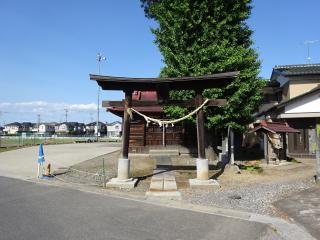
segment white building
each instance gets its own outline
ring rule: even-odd
[[[115,121],[117,122],[115,122],[108,124],[107,125],[107,136],[110,137],[121,137],[122,127],[122,126],[121,122]]]
[[[86,124],[75,122],[66,122],[56,125],[55,126],[55,133],[62,134],[84,134],[86,130],[85,125]]]
[[[43,123],[39,125],[39,129],[38,132],[41,133],[54,133],[55,131],[55,125],[50,123]]]
[[[57,133],[68,134],[71,129],[70,124],[66,123],[62,123],[55,126],[55,132]]]
[[[86,127],[86,133],[89,134],[96,134],[97,129],[96,125],[98,124],[96,122],[92,122],[87,124],[86,123],[85,129]],[[100,121],[98,125],[99,127],[99,133],[102,135],[106,135],[107,133],[107,125],[105,123],[101,122]]]
[[[22,130],[22,127],[20,123],[16,122],[8,124],[7,123],[4,127],[3,133],[4,131],[7,134],[16,134],[17,132]]]

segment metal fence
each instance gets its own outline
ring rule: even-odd
[[[88,135],[64,135],[32,134],[20,134],[18,135],[0,135],[0,148],[8,148],[28,146],[43,144],[56,144],[71,143],[78,142],[76,143],[87,142],[94,142],[98,141],[96,136]],[[99,141],[106,141],[110,142],[111,141],[113,142],[120,141],[120,139],[110,138],[105,137],[101,137],[100,136]]]

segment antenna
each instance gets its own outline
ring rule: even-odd
[[[309,64],[311,63],[310,50],[310,45],[312,44],[314,44],[320,41],[318,40],[306,40],[305,42],[304,40],[304,45],[308,46],[307,47],[307,63]]]

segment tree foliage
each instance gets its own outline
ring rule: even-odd
[[[165,65],[161,70],[160,77],[196,76],[233,71],[240,71],[240,76],[224,89],[208,89],[203,92],[204,96],[208,98],[226,98],[228,103],[225,107],[209,107],[205,109],[206,122],[207,128],[224,128],[228,125],[240,130],[244,130],[244,126],[252,120],[251,114],[258,107],[261,97],[261,89],[264,83],[258,79],[260,64],[257,53],[252,47],[252,42],[251,38],[252,32],[246,23],[251,11],[251,0],[141,0],[146,16],[153,19],[158,23],[158,27],[151,29],[156,38],[155,42],[162,54]],[[165,111],[168,116],[173,118],[180,117],[190,111],[179,107],[166,107]],[[171,91],[169,96],[173,99],[189,99],[194,97],[194,91]]]

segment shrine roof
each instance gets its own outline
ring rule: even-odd
[[[209,75],[190,77],[161,78],[134,78],[126,77],[106,76],[90,74],[90,80],[95,80],[101,86],[103,90],[124,90],[122,91],[131,90],[150,91],[155,90],[157,91],[163,89],[163,88],[172,90],[187,89],[193,89],[197,88],[201,89],[210,88],[218,88],[223,87],[227,85],[235,78],[240,74],[239,70],[234,72],[228,72]]]
[[[268,132],[275,133],[300,133],[300,131],[289,126],[288,125],[287,123],[281,122],[270,122],[262,121],[262,122],[251,130],[248,132],[255,132],[263,130]]]

